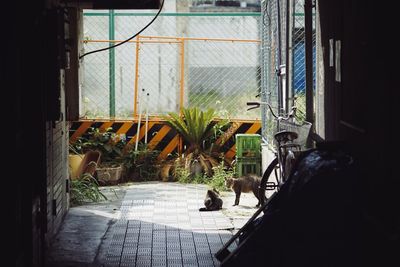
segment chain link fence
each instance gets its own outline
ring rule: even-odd
[[[129,119],[147,111],[151,115],[162,115],[172,111],[178,112],[181,107],[198,107],[202,109],[213,108],[223,117],[246,119],[261,119],[259,110],[246,112],[246,102],[260,92],[261,83],[260,68],[259,13],[220,13],[162,13],[140,36],[117,48],[84,57],[83,68],[84,77],[81,90],[82,108],[82,116],[86,118],[114,118]],[[154,17],[154,13],[131,13],[127,11],[84,11],[84,48],[86,52],[106,47],[128,38],[140,30]]]
[[[261,89],[261,100],[270,104],[276,114],[287,113],[293,101],[298,108],[296,113],[297,119],[301,121],[305,120],[306,106],[305,87],[306,89],[305,38],[304,0],[292,0],[288,1],[278,0],[264,0],[261,7],[262,12],[261,19],[261,60],[262,64]],[[276,122],[271,115],[265,106],[262,110],[262,134],[265,139],[272,140],[273,135],[277,128]],[[315,14],[313,14],[313,68],[314,90],[315,88],[316,33],[315,28]]]
[[[282,67],[286,61],[286,14],[286,1],[264,1],[262,7],[262,63],[262,81],[261,100],[270,104],[275,113],[278,114],[282,113],[283,109],[283,93],[286,86],[280,78],[280,74],[282,74]],[[262,106],[262,136],[268,140],[272,140],[272,137],[277,127],[276,122],[269,111],[267,106]]]
[[[293,64],[292,68],[293,86],[293,92],[296,98],[296,105],[298,108],[297,114],[300,119],[305,119],[306,106],[305,105],[305,89],[306,85],[305,70],[305,37],[304,6],[304,0],[293,0],[292,18],[293,20],[291,45],[292,49]],[[313,32],[312,36],[313,42],[313,84],[315,90],[315,78],[316,70],[315,72],[316,48],[316,42],[315,19],[315,14],[313,14]]]

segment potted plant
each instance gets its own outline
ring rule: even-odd
[[[220,120],[216,122],[214,118],[216,114],[213,109],[209,109],[206,111],[202,111],[196,107],[194,108],[183,108],[181,114],[171,112],[165,119],[169,125],[177,131],[183,138],[188,145],[184,153],[184,166],[191,174],[191,176],[195,176],[205,174],[210,177],[212,176],[213,170],[212,168],[217,166],[219,163],[218,159],[219,155],[218,153],[213,153],[211,140],[216,140],[216,135],[220,133],[220,129],[227,126],[229,122],[226,120]]]
[[[123,149],[125,145],[125,138],[120,136],[115,133],[111,127],[103,131],[98,128],[91,127],[87,134],[78,139],[78,143],[80,143],[81,149],[85,154],[89,151],[97,151],[100,155],[100,159],[96,168],[96,172],[97,178],[100,184],[116,184],[121,178],[123,169],[122,165],[123,161]]]
[[[127,171],[129,180],[134,180],[147,181],[158,180],[159,176],[160,167],[157,158],[160,152],[161,151],[156,150],[152,150],[148,149],[147,145],[140,143],[136,151],[132,146],[128,146],[124,155],[124,165]]]

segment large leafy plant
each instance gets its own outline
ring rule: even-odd
[[[209,109],[206,111],[202,111],[196,107],[194,108],[182,109],[182,117],[180,114],[171,112],[166,119],[167,123],[172,127],[189,143],[189,147],[187,151],[189,153],[197,149],[204,150],[203,143],[208,139],[219,133],[219,129],[229,122],[226,120],[221,120],[217,122],[214,122],[215,112],[213,109]]]
[[[190,172],[193,175],[199,175],[200,171],[210,176],[212,175],[212,168],[218,165],[218,159],[208,151],[205,145],[211,139],[215,140],[217,134],[219,134],[222,127],[228,124],[228,120],[220,120],[216,122],[214,118],[216,114],[213,109],[208,109],[207,111],[203,111],[196,107],[192,108],[183,108],[180,114],[171,112],[165,119],[169,125],[177,131],[181,135],[188,145],[188,147],[184,153],[186,157],[185,166]]]

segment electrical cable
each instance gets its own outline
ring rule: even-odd
[[[108,50],[114,48],[123,44],[131,40],[141,33],[148,27],[153,23],[160,13],[163,7],[165,0],[162,0],[162,2],[158,11],[154,18],[143,28],[138,32],[129,38],[115,45],[100,49],[88,52],[83,54],[84,55],[79,56],[79,59],[81,59],[87,55],[99,52]]]

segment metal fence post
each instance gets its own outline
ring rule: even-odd
[[[282,112],[283,104],[283,93],[281,72],[282,56],[282,48],[281,23],[281,13],[280,15],[281,9],[280,4],[280,0],[276,0],[277,18],[277,40],[278,44],[277,51],[277,64],[276,69],[278,77],[277,82],[278,88],[277,86],[278,92],[278,112],[280,113]]]
[[[184,106],[184,85],[185,65],[184,67],[185,63],[185,40],[184,38],[180,38],[180,61],[180,102],[180,106],[179,104],[180,110],[180,115],[182,111],[182,109]]]
[[[179,113],[181,117],[182,115],[182,109],[184,106],[184,88],[185,62],[185,40],[184,38],[180,38],[180,96]],[[178,150],[178,154],[182,155],[183,151],[183,139],[180,135],[179,137]]]
[[[110,117],[115,117],[115,50],[110,48],[109,53],[109,102],[109,106],[110,110],[109,111]],[[115,21],[114,10],[110,10],[109,13],[109,40],[114,41],[115,37]],[[109,46],[110,46],[114,45],[114,43],[110,41]]]
[[[136,118],[138,110],[138,86],[139,68],[139,56],[140,46],[139,48],[140,42],[140,36],[138,35],[136,39],[136,45],[135,64],[135,74],[134,93],[134,112],[133,117]]]
[[[284,110],[285,108],[285,112],[288,112],[292,105],[289,100],[292,99],[292,96],[289,89],[290,87],[290,76],[291,78],[290,71],[291,68],[290,63],[290,53],[291,47],[290,40],[291,36],[290,31],[291,33],[290,20],[290,0],[286,0],[286,19],[285,23],[286,23],[285,39],[286,44],[285,45],[286,50],[285,53],[286,53],[285,58],[285,64],[286,68],[285,71],[286,75],[285,79],[286,81],[284,91],[285,89],[285,97],[286,95]]]
[[[306,120],[312,123],[314,122],[313,94],[313,42],[312,38],[313,34],[313,24],[312,11],[313,5],[312,0],[305,0],[304,7],[305,34],[305,62],[306,66],[305,70],[306,82]]]

